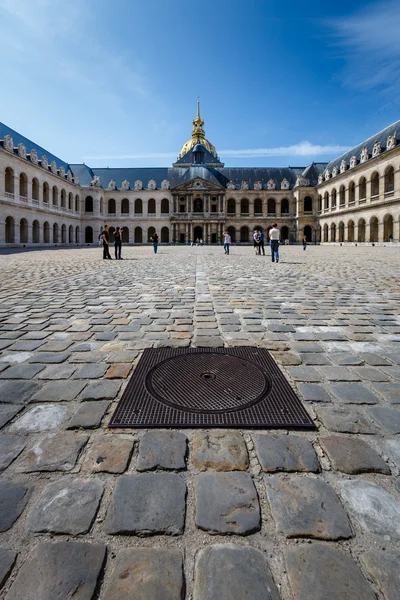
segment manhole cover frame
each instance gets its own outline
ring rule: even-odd
[[[238,346],[229,348],[157,348],[145,349],[136,367],[110,420],[108,428],[275,428],[288,428],[315,429],[315,425],[302,403],[269,352],[263,348]],[[196,354],[209,354],[231,356],[252,363],[257,369],[262,371],[268,383],[266,393],[237,408],[220,408],[205,410],[198,410],[171,404],[157,394],[152,395],[149,383],[149,375],[157,371],[158,367],[174,358],[182,357]]]

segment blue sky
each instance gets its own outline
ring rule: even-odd
[[[306,165],[313,161],[329,160],[400,118],[400,2],[391,0],[367,3],[356,0],[330,3],[317,0],[205,0],[194,2],[182,0],[25,0],[0,0],[1,77],[2,85],[0,120],[71,164],[84,161],[91,166],[171,166],[184,142],[189,139],[199,95],[206,133],[227,166],[247,166]]]

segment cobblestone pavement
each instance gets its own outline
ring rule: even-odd
[[[81,599],[210,599],[337,600],[399,599],[400,525],[400,251],[394,247],[319,247],[284,247],[280,264],[272,264],[269,257],[256,257],[250,247],[233,247],[229,257],[219,248],[161,248],[155,257],[150,247],[124,248],[124,261],[102,261],[101,249],[49,250],[0,255],[0,582],[0,598],[28,600]],[[109,418],[144,347],[160,347],[256,345],[270,349],[317,424],[317,431],[141,430],[107,430]]]

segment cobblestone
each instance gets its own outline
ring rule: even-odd
[[[253,436],[257,454],[261,465],[264,472],[276,472],[281,471],[294,472],[298,471],[319,472],[320,466],[315,451],[310,441],[299,436],[291,435],[279,435],[257,434]]]
[[[192,463],[194,467],[200,470],[213,469],[217,471],[243,471],[247,469],[249,465],[249,459],[246,445],[243,438],[240,434],[235,432],[229,433],[216,432],[214,433],[196,432],[191,444],[191,453]]]
[[[174,470],[180,470],[186,468],[187,438],[183,433],[177,432],[156,431],[145,433],[141,439],[139,447],[139,454],[137,464],[137,470],[142,471],[157,469]]]

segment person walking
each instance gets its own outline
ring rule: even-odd
[[[258,230],[254,230],[253,236],[253,240],[255,252],[256,255],[260,255],[260,242],[261,240],[260,233]]]
[[[117,260],[121,260],[122,259],[121,254],[122,242],[122,238],[123,228],[121,227],[116,227],[116,229],[114,233],[114,241],[115,259]]]
[[[276,223],[273,223],[271,228],[269,232],[270,243],[271,247],[271,256],[272,262],[275,262],[275,260],[277,264],[279,261],[279,245],[280,233]]]
[[[303,247],[303,251],[305,251],[307,247],[307,238],[308,237],[304,236],[302,241]]]
[[[112,258],[109,252],[109,229],[108,225],[105,225],[103,231],[102,230],[101,235],[103,242],[103,259],[112,259]]]
[[[223,233],[224,237],[224,250],[225,254],[229,255],[230,251],[231,237],[228,231],[226,231]]]
[[[261,231],[260,234],[259,250],[259,254],[261,254],[261,250],[263,255],[264,257],[265,255],[265,249],[264,245],[265,239],[265,235],[263,231]]]
[[[154,253],[156,254],[158,249],[159,236],[158,236],[157,232],[153,232],[155,233],[150,238],[153,244]]]

